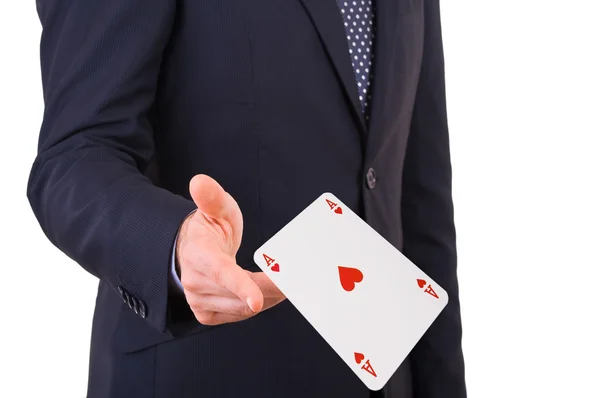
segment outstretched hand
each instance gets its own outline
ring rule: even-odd
[[[243,217],[237,202],[211,177],[204,175],[196,175],[190,182],[190,194],[198,209],[185,220],[181,227],[176,249],[176,255],[181,274],[181,280],[187,301],[199,322],[206,325],[214,325],[244,320],[283,301],[285,297],[263,272],[250,272],[240,267],[236,262],[235,257],[241,243],[243,227]]]

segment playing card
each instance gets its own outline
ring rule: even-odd
[[[371,391],[382,388],[449,301],[446,292],[331,193],[324,193],[255,252],[254,261],[272,280],[298,310]]]

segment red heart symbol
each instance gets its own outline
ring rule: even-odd
[[[277,263],[275,263],[271,268],[272,271],[275,272],[279,272],[280,270],[279,264]]]
[[[356,353],[355,351],[354,356],[355,360],[357,364],[359,364],[364,360],[365,356],[361,353]]]
[[[338,266],[340,281],[343,289],[347,291],[351,291],[355,289],[355,284],[361,282],[363,279],[363,274],[359,269],[353,268]]]
[[[342,214],[342,208],[338,206],[334,211],[334,212],[338,214]]]
[[[417,279],[418,286],[421,288],[422,288],[426,285],[426,281],[422,279]]]

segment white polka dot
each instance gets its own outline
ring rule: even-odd
[[[359,92],[359,97],[364,109],[368,106],[367,97],[369,94],[367,89],[370,85],[370,80],[372,77],[369,73],[370,61],[372,50],[373,41],[370,27],[373,26],[372,19],[370,13],[371,7],[364,5],[366,4],[371,5],[371,1],[361,0],[350,0],[343,3],[346,8],[341,7],[341,12],[344,18],[344,24],[347,35],[346,36],[349,48],[349,53],[352,58],[352,63]],[[353,14],[356,18],[351,18]],[[369,20],[369,24],[365,23]],[[357,33],[354,29],[358,29]]]

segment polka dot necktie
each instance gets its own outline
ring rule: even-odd
[[[367,120],[369,119],[368,112],[368,107],[371,101],[371,96],[370,92],[372,77],[372,52],[374,36],[374,16],[372,0],[337,0],[343,19],[351,58],[358,89],[358,93],[363,112]]]

